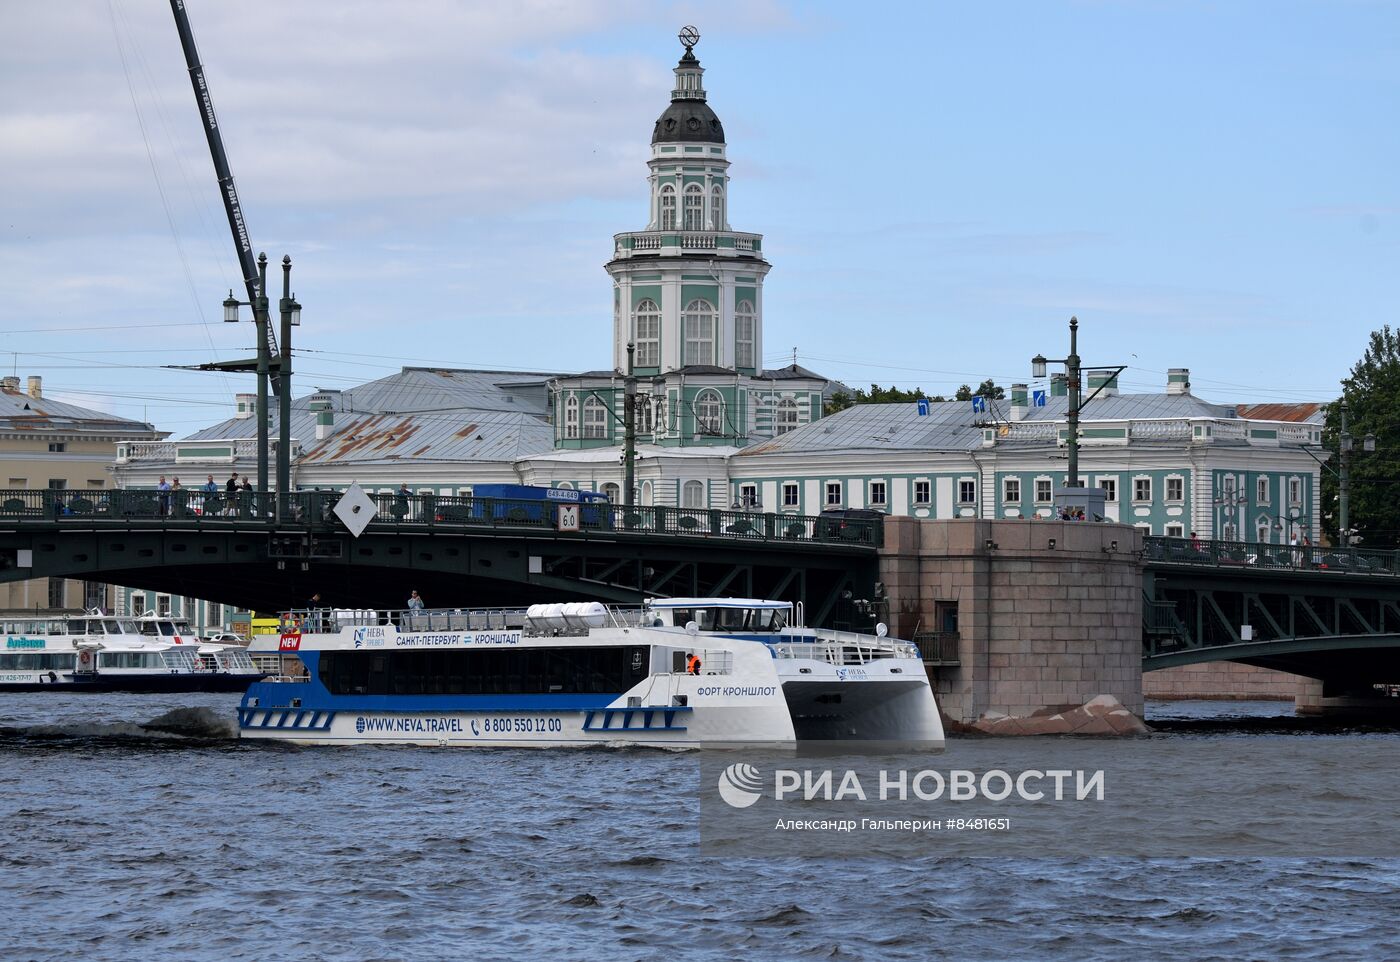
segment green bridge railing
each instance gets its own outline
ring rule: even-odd
[[[1144,538],[1143,558],[1150,563],[1174,564],[1216,567],[1328,572],[1400,577],[1400,551],[1305,545],[1288,545],[1148,536]]]
[[[202,526],[225,526],[234,523],[264,523],[271,527],[338,528],[342,526],[333,509],[344,493],[335,491],[302,491],[289,493],[280,503],[277,495],[252,491],[208,493],[190,489],[166,492],[146,489],[79,490],[0,490],[0,525],[20,523],[99,524],[137,521]],[[811,543],[879,547],[884,539],[881,518],[854,519],[660,506],[618,506],[605,502],[565,503],[578,508],[579,533],[627,533],[714,538],[745,542]],[[373,527],[477,529],[520,528],[559,531],[559,502],[461,496],[372,494],[376,509]]]

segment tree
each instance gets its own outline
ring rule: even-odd
[[[959,387],[954,395],[954,399],[960,401],[968,401],[974,396],[980,396],[995,399],[1004,399],[1004,390],[995,384],[993,379],[989,378],[980,383],[975,390],[968,385],[964,384]]]
[[[1400,479],[1397,464],[1400,460],[1400,333],[1387,326],[1371,333],[1367,350],[1342,383],[1341,403],[1347,406],[1348,431],[1356,441],[1350,460],[1349,524],[1357,532],[1352,542],[1368,548],[1393,548],[1400,539]],[[1334,453],[1321,475],[1322,528],[1334,543],[1338,541],[1339,509],[1338,460],[1340,425],[1340,404],[1329,404],[1323,434],[1323,447]],[[1367,433],[1376,435],[1376,452],[1363,453],[1361,440]]]
[[[917,387],[911,390],[903,390],[893,386],[884,389],[877,384],[872,384],[869,391],[858,388],[851,394],[839,391],[834,393],[824,406],[824,413],[828,415],[856,404],[879,403],[905,403],[925,398],[938,402],[946,400],[943,396],[930,396]]]

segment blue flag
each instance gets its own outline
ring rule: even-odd
[[[986,398],[982,396],[973,396],[971,400],[972,402],[972,411],[975,413],[986,412]]]
[[[1047,392],[1044,390],[1036,390],[1032,392],[1033,402],[1033,406],[1040,407],[1046,406],[1047,400]]]

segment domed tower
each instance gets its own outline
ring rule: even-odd
[[[729,169],[723,125],[706,100],[701,65],[693,50],[700,37],[693,27],[685,27],[678,36],[686,50],[676,66],[671,102],[654,124],[649,163],[649,214],[646,230],[615,234],[614,258],[605,266],[614,281],[614,368],[623,372],[627,366],[626,344],[635,343],[634,370],[640,376],[666,375],[672,371],[722,369],[741,375],[757,375],[762,367],[762,282],[770,266],[762,257],[762,235],[732,231],[729,222]]]
[[[654,124],[649,162],[649,213],[645,229],[615,235],[614,256],[605,266],[613,281],[614,338],[611,369],[558,377],[551,381],[556,449],[577,449],[624,445],[630,405],[635,444],[650,450],[639,469],[634,504],[687,504],[695,500],[727,507],[733,499],[717,477],[706,480],[706,494],[694,494],[696,460],[683,458],[671,464],[655,456],[654,448],[741,448],[757,439],[774,437],[820,418],[827,380],[799,365],[763,370],[763,283],[770,266],[762,254],[762,235],[733,231],[729,221],[729,169],[723,125],[706,100],[702,68],[694,53],[699,33],[687,26],[679,35],[685,51],[676,67],[671,101]],[[575,468],[562,462],[533,477],[568,478]],[[600,483],[596,463],[589,484]],[[629,375],[628,344],[635,350]]]

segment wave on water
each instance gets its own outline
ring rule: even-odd
[[[86,744],[138,744],[154,747],[186,747],[192,739],[204,742],[235,740],[239,737],[235,721],[206,707],[189,707],[171,710],[144,723],[99,720],[77,721],[0,728],[0,745],[65,743],[78,742]]]

